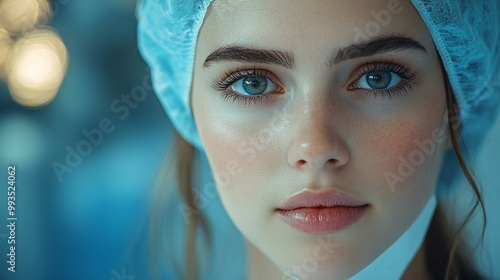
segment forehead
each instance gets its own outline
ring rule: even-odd
[[[200,32],[199,39],[207,50],[212,50],[223,45],[250,45],[256,47],[270,48],[284,50],[302,50],[311,53],[331,52],[335,48],[340,48],[372,39],[380,36],[391,35],[404,35],[420,40],[426,47],[434,45],[425,25],[417,11],[409,0],[274,0],[255,0],[251,1],[235,0],[215,0],[210,6]]]

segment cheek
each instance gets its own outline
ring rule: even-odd
[[[416,184],[422,184],[431,185],[428,187],[433,187],[432,179],[434,174],[439,169],[441,155],[443,148],[443,140],[445,140],[447,135],[443,124],[422,121],[424,122],[398,123],[387,129],[380,129],[381,134],[376,137],[383,140],[372,146],[379,159],[379,174],[383,175],[389,189],[393,192],[397,189]],[[423,177],[430,179],[427,181],[422,181]]]
[[[275,152],[281,148],[277,141],[283,131],[284,123],[279,123],[273,113],[263,112],[259,118],[242,118],[236,115],[231,118],[228,114],[217,114],[213,107],[210,112],[206,111],[197,123],[202,141],[211,166],[214,178],[217,183],[221,197],[225,205],[236,204],[256,196],[256,193],[264,194],[266,188],[262,182],[263,178],[271,178],[281,166],[276,161],[280,155]]]
[[[246,165],[238,148],[242,140],[242,136],[239,131],[220,123],[215,120],[208,118],[200,122],[205,129],[200,130],[200,135],[203,140],[203,144],[209,160],[215,180],[220,190],[225,191],[232,189],[236,181],[239,181],[242,176],[242,170],[248,171],[248,167]]]
[[[393,227],[404,229],[411,223],[434,190],[439,173],[448,135],[446,131],[447,124],[443,117],[445,113],[444,103],[442,107],[421,109],[414,114],[410,114],[403,120],[395,121],[390,123],[386,122],[381,126],[373,125],[371,129],[366,128],[365,139],[357,143],[356,147],[363,152],[358,152],[357,170],[371,170],[357,173],[362,183],[373,182],[366,186],[365,192],[384,207],[379,209],[380,219],[384,220]]]

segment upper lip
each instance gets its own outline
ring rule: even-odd
[[[324,191],[318,192],[314,192],[310,190],[304,190],[289,197],[284,204],[279,207],[278,210],[291,210],[301,208],[308,208],[331,207],[360,207],[368,204],[359,200],[348,194],[335,190]]]

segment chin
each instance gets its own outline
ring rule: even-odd
[[[311,250],[299,250],[300,253],[289,252],[288,259],[278,258],[280,260],[274,264],[284,273],[282,279],[318,280],[333,279],[347,279],[353,276],[364,268],[369,262],[369,256],[365,254],[362,256],[355,256],[344,251],[340,248],[327,248],[328,244],[324,243]],[[325,250],[331,249],[329,253]]]
[[[300,266],[300,271],[298,270],[298,266],[294,266],[282,268],[283,275],[282,279],[310,280],[341,279],[347,279],[351,277],[356,274],[356,271],[352,271],[344,267],[340,267],[337,265],[329,263],[325,263],[321,265],[315,266],[311,263],[309,265],[312,266],[305,268],[304,266]]]

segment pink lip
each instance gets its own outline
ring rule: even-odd
[[[311,234],[325,234],[337,232],[347,228],[361,218],[366,211],[369,205],[358,200],[346,194],[336,191],[332,191],[317,193],[309,191],[303,191],[290,197],[284,205],[276,209],[286,223],[300,231]]]

